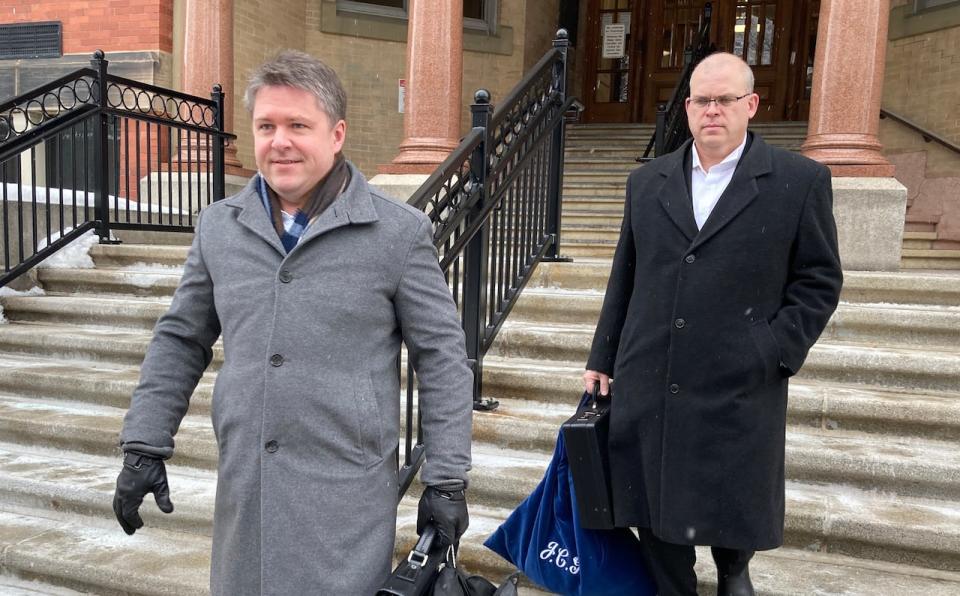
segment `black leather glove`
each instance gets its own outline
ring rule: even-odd
[[[118,521],[125,532],[131,536],[144,525],[139,512],[139,508],[145,495],[152,492],[158,507],[163,513],[171,513],[174,507],[170,499],[166,472],[163,460],[153,456],[127,450],[124,455],[123,466],[117,480],[117,485],[113,501],[113,509]]]
[[[417,533],[421,534],[427,525],[432,523],[436,529],[440,546],[457,545],[461,536],[466,530],[469,524],[469,519],[464,490],[450,491],[435,487],[427,486],[420,499],[418,507]]]

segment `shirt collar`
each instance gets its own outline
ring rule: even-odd
[[[744,138],[740,145],[736,148],[721,161],[713,166],[714,169],[723,165],[725,170],[725,164],[734,163],[735,165],[742,155],[747,141],[747,135],[745,134]],[[695,142],[691,144],[692,154],[692,161],[691,168],[694,170],[704,171],[701,163]]]

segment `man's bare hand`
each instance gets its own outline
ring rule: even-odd
[[[585,391],[592,393],[596,382],[600,382],[600,395],[606,396],[610,394],[610,378],[608,375],[592,370],[586,370],[583,376]]]

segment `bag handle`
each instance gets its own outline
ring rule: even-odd
[[[609,402],[612,394],[612,387],[606,396],[600,395],[600,384],[599,380],[595,380],[591,394],[591,403],[590,407],[595,410],[601,405],[600,401]]]
[[[423,567],[426,563],[428,559],[428,555],[436,535],[436,528],[431,524],[426,526],[418,541],[407,557],[408,562],[417,564]]]

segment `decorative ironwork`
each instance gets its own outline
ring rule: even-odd
[[[560,30],[552,48],[513,90],[494,113],[487,90],[478,90],[472,110],[473,128],[439,168],[412,196],[408,203],[426,212],[433,224],[435,244],[465,332],[468,356],[474,369],[474,408],[481,410],[496,408],[497,402],[482,398],[483,359],[538,262],[559,259],[561,187],[565,121],[570,108],[583,109],[577,100],[566,97],[566,57],[569,43],[566,31]],[[407,409],[404,462],[401,468],[400,496],[404,494],[419,467],[423,454],[421,426],[413,421],[415,374],[407,365]]]
[[[110,75],[102,51],[95,52],[90,69],[82,69],[0,105],[0,195],[4,241],[2,286],[36,265],[87,230],[94,229],[102,242],[110,242],[112,228],[192,232],[197,211],[224,195],[224,142],[233,136],[223,133],[223,90],[216,86],[209,100]]]
[[[716,51],[715,45],[710,42],[710,31],[712,15],[712,4],[708,1],[704,6],[702,18],[695,45],[685,50],[685,66],[667,104],[658,106],[655,133],[651,138],[644,153],[637,161],[647,161],[652,159],[651,153],[660,156],[673,151],[680,147],[690,136],[685,108],[685,99],[689,96],[691,75],[694,69],[704,58]]]
[[[0,143],[5,143],[82,106],[95,106],[96,102],[94,89],[96,73],[89,69],[82,69],[0,105]]]
[[[210,128],[215,126],[217,117],[217,107],[213,101],[165,89],[155,87],[132,80],[109,76],[107,86],[107,107],[120,111],[150,116],[193,126]]]

